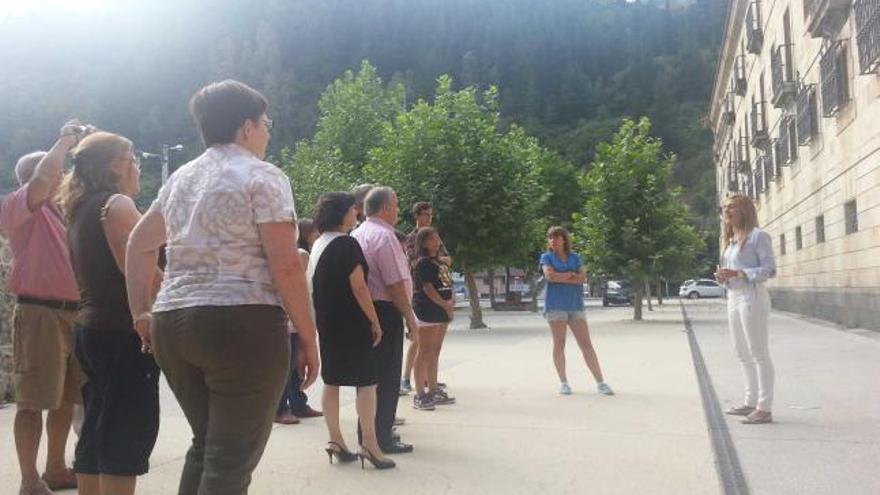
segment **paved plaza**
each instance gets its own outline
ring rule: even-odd
[[[322,449],[327,437],[322,419],[310,419],[293,426],[276,426],[250,488],[251,494],[586,494],[722,494],[724,475],[716,467],[718,428],[708,418],[679,301],[672,299],[637,323],[631,320],[631,308],[603,308],[591,300],[588,309],[593,337],[608,381],[618,394],[612,398],[599,395],[571,338],[567,350],[569,379],[575,394],[561,397],[550,354],[551,345],[546,325],[537,313],[486,313],[490,330],[466,330],[467,310],[461,307],[448,337],[441,376],[459,403],[429,412],[412,410],[409,397],[401,400],[399,412],[408,422],[398,431],[417,448],[414,454],[394,456],[399,469],[389,471],[361,470],[360,464],[330,466]],[[730,446],[741,471],[740,494],[880,494],[880,334],[853,332],[777,313],[771,317],[771,348],[777,371],[776,425],[747,427],[726,416],[720,426],[733,442]],[[725,408],[741,400],[739,368],[727,338],[723,301],[685,301],[684,305],[719,406]],[[161,430],[149,474],[139,479],[138,494],[174,494],[190,434],[188,426],[172,395],[163,382]],[[14,493],[18,480],[12,437],[13,407],[0,408],[0,492]],[[352,390],[343,395],[343,425],[350,447],[355,447],[355,416]],[[320,384],[308,390],[312,405],[320,409]]]

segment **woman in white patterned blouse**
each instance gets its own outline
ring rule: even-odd
[[[266,115],[268,104],[264,96],[242,83],[228,80],[203,87],[191,99],[190,108],[208,150],[173,174],[130,236],[126,267],[130,304],[136,327],[151,326],[151,347],[193,430],[193,442],[187,454],[179,489],[181,495],[204,493],[219,495],[245,493],[268,438],[277,403],[287,378],[290,348],[287,326],[287,315],[298,330],[300,375],[305,389],[316,379],[318,368],[315,328],[308,307],[308,291],[301,258],[289,247],[296,244],[296,219],[291,186],[286,176],[276,166],[263,161],[273,122]],[[149,300],[149,280],[160,246],[166,243],[167,263],[165,277],[155,302]]]

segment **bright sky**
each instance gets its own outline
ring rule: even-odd
[[[44,13],[55,13],[59,12],[80,13],[89,13],[109,4],[113,0],[0,0],[0,20],[8,19],[13,17]]]

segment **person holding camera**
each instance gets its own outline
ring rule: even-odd
[[[73,151],[73,168],[66,176],[59,189],[58,202],[65,214],[71,260],[80,292],[80,307],[75,325],[75,354],[83,371],[84,383],[81,390],[85,413],[74,461],[74,470],[78,475],[79,495],[125,495],[135,493],[136,477],[148,473],[149,461],[159,431],[159,368],[136,332],[128,304],[124,274],[125,249],[130,232],[140,217],[134,201],[140,190],[140,166],[133,144],[129,139],[114,133],[99,131],[86,136]],[[154,293],[158,288],[163,273],[157,267],[154,271]]]
[[[74,356],[73,325],[79,305],[79,291],[71,264],[67,243],[67,232],[61,211],[54,198],[62,179],[64,161],[68,153],[91,128],[73,120],[61,127],[59,138],[49,151],[29,153],[18,160],[14,170],[21,187],[5,197],[0,208],[0,225],[9,239],[13,257],[13,266],[8,282],[9,289],[16,297],[13,328],[13,361],[17,410],[14,422],[14,436],[21,473],[20,495],[47,495],[54,489],[76,488],[76,477],[65,461],[65,449],[70,428],[74,404],[80,403],[80,368]],[[43,427],[43,411],[48,411],[45,424],[48,442],[46,469],[41,478],[37,469],[37,458]]]

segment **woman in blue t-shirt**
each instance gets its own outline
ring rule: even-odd
[[[578,253],[572,253],[570,235],[564,227],[557,226],[549,228],[547,236],[549,250],[540,257],[540,263],[547,284],[544,315],[549,324],[553,338],[553,360],[561,383],[560,394],[571,395],[571,388],[567,381],[565,366],[565,351],[566,327],[570,327],[586,363],[597,383],[598,391],[603,395],[614,395],[609,385],[605,383],[596,353],[592,344],[584,310],[583,293],[583,285],[586,280],[586,273]]]

